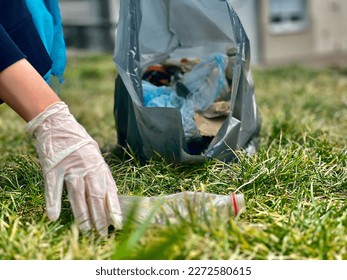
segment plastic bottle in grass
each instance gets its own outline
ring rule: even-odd
[[[232,215],[238,215],[245,207],[244,195],[232,193],[229,195],[221,195],[202,192],[182,192],[163,196],[146,197],[134,196],[128,196],[120,195],[119,199],[123,215],[125,219],[129,218],[141,223],[148,220],[153,223],[160,224],[164,224],[168,222],[173,223],[179,222],[180,220],[189,218],[194,216],[200,218],[205,217],[214,213],[220,216],[226,217]]]

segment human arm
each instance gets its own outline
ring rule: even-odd
[[[26,59],[22,59],[0,72],[0,98],[22,117],[25,121],[29,122],[26,127],[29,132],[33,134],[36,139],[35,147],[38,153],[44,177],[47,216],[52,220],[56,220],[60,213],[62,192],[64,185],[67,189],[69,198],[75,218],[81,229],[86,230],[95,228],[104,236],[107,232],[107,225],[112,224],[117,228],[121,227],[122,218],[117,195],[117,189],[110,171],[101,154],[97,144],[71,115],[67,107],[51,89]]]
[[[50,105],[61,100],[42,78],[40,75],[26,59],[21,59],[0,72],[0,98],[27,122],[35,117]]]

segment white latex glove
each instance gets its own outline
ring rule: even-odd
[[[35,146],[43,172],[44,178],[46,206],[46,212],[49,219],[53,221],[57,220],[61,211],[61,204],[63,187],[66,187],[74,216],[81,230],[89,230],[94,228],[99,231],[101,235],[107,235],[108,224],[113,224],[118,230],[122,225],[122,215],[117,193],[117,188],[109,168],[101,154],[97,143],[89,135],[86,131],[75,119],[69,111],[67,105],[63,102],[58,102],[51,105],[43,112],[37,116],[26,125],[25,129],[36,138]]]

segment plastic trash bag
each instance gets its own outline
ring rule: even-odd
[[[115,54],[114,58],[118,74],[115,87],[115,101],[114,112],[119,145],[130,148],[140,160],[146,161],[156,154],[160,155],[169,162],[190,162],[201,161],[207,158],[217,158],[224,161],[230,161],[236,158],[234,151],[238,149],[245,149],[250,152],[255,152],[257,145],[257,139],[260,127],[260,116],[256,105],[253,82],[249,67],[250,59],[249,41],[237,15],[233,9],[230,1],[210,0],[177,0],[173,1],[163,0],[121,0],[120,14],[116,36]],[[155,65],[164,61],[186,58],[203,58],[216,53],[221,53],[227,55],[228,63],[225,70],[228,83],[228,91],[229,115],[217,126],[216,133],[211,137],[200,137],[202,143],[190,141],[185,124],[190,124],[191,116],[187,119],[182,112],[182,106],[193,106],[186,100],[181,105],[181,98],[172,98],[172,91],[163,95],[159,105],[149,106],[144,106],[146,85],[142,79],[145,72],[151,65]],[[180,104],[172,104],[172,99]]]

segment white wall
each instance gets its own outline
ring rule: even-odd
[[[347,51],[347,1],[345,0],[312,0],[311,4],[314,9],[313,18],[314,27],[315,49],[318,53],[332,53],[342,51]]]

